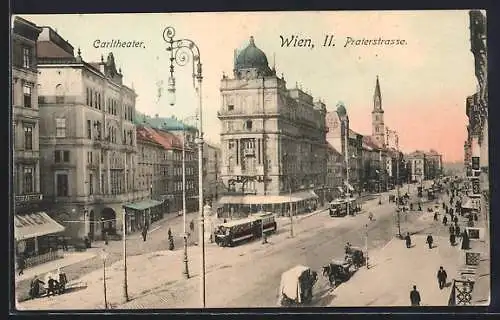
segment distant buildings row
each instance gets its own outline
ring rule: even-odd
[[[54,247],[54,241],[49,235],[65,229],[65,234],[77,238],[89,237],[93,239],[101,238],[105,231],[110,236],[121,234],[124,209],[126,213],[128,231],[135,231],[168,213],[182,210],[182,153],[184,143],[185,158],[187,207],[190,212],[198,208],[198,168],[192,128],[172,119],[159,125],[152,125],[136,116],[135,105],[137,96],[134,90],[123,84],[123,73],[117,67],[112,53],[98,62],[85,62],[79,49],[75,56],[73,47],[50,27],[39,27],[26,20],[15,17],[12,36],[13,59],[12,72],[12,92],[13,188],[15,211],[15,235],[18,245],[17,252],[27,255],[41,255]],[[203,175],[207,185],[205,192],[209,198],[217,196],[218,149],[206,144]],[[49,216],[39,214],[42,210]]]
[[[313,101],[313,97],[299,88],[287,88],[284,76],[278,76],[274,67],[270,68],[266,55],[255,44],[255,40],[251,37],[248,46],[240,52],[235,52],[233,76],[222,75],[221,86],[222,106],[218,113],[221,124],[221,152],[222,156],[221,177],[225,187],[225,195],[218,200],[223,210],[231,214],[253,212],[263,210],[287,214],[291,208],[295,212],[301,212],[322,204],[349,191],[356,194],[366,191],[384,191],[394,185],[399,173],[399,182],[413,182],[438,177],[442,170],[442,157],[435,150],[428,153],[418,151],[406,156],[396,149],[394,143],[390,146],[384,121],[379,80],[376,80],[372,118],[373,129],[371,136],[364,136],[350,129],[348,115],[346,121],[342,121],[336,112],[329,112],[322,101]],[[347,179],[346,163],[349,163],[349,178]],[[347,150],[348,161],[344,158]]]

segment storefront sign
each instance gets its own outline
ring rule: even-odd
[[[471,179],[472,185],[472,195],[476,196],[480,196],[481,194],[480,182],[479,178],[475,177]]]
[[[480,157],[472,157],[472,170],[480,170]]]

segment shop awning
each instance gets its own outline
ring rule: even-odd
[[[245,205],[258,204],[278,204],[285,203],[302,201],[312,199],[317,199],[318,197],[313,190],[307,190],[294,193],[290,195],[282,194],[284,195],[271,195],[267,196],[257,195],[233,196],[224,196],[220,198],[219,203],[222,204],[241,204]]]
[[[469,209],[476,209],[476,208],[473,203],[471,199],[469,197],[465,203],[461,205],[462,208]]]
[[[350,191],[355,191],[354,187],[348,183],[346,182],[344,182],[344,183],[349,190]]]
[[[139,211],[151,208],[162,204],[162,202],[156,200],[148,199],[150,200],[145,200],[138,202],[131,203],[123,205],[123,207],[130,209],[137,210]]]
[[[34,213],[25,215],[20,215],[16,214],[14,217],[15,231],[15,238],[17,241],[41,236],[60,232],[64,231],[65,227],[61,225],[51,218],[47,213],[43,212]]]

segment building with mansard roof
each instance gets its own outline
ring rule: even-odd
[[[43,27],[37,43],[37,51],[39,78],[38,86],[40,114],[40,138],[42,183],[41,188],[45,196],[51,200],[50,213],[65,225],[68,235],[79,238],[86,236],[94,239],[101,238],[106,231],[110,236],[121,233],[123,204],[149,197],[148,191],[139,191],[136,178],[137,152],[136,130],[133,121],[135,110],[136,92],[123,83],[124,78],[121,68],[117,67],[114,55],[110,52],[98,62],[85,62],[79,49],[75,55],[73,46],[50,27]]]
[[[246,48],[239,52],[235,51],[233,77],[223,75],[221,82],[222,105],[218,117],[222,123],[221,142],[222,165],[221,170],[221,177],[226,189],[219,202],[226,211],[245,214],[259,210],[267,210],[287,214],[291,203],[294,212],[306,211],[309,206],[315,205],[325,185],[326,160],[327,160],[325,135],[326,131],[325,122],[326,106],[320,101],[313,101],[313,97],[299,88],[287,88],[284,77],[277,76],[274,67],[270,67],[265,53],[256,46],[255,40],[252,36]]]

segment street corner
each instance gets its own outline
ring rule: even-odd
[[[445,239],[437,239],[437,245],[430,250],[425,242],[426,236],[414,236],[412,240],[413,244],[412,248],[406,248],[405,242],[398,239],[392,239],[384,248],[371,252],[369,268],[361,268],[354,274],[352,278],[335,289],[335,298],[332,302],[331,306],[359,306],[409,306],[408,294],[412,287],[416,285],[427,304],[436,306],[447,305],[447,300],[449,296],[449,287],[439,290],[436,275],[439,267],[443,266],[447,272],[449,281],[457,274],[459,258],[459,253],[456,247],[447,245],[439,246]]]

